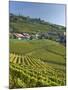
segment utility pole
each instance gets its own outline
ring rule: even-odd
[[[18,8],[19,17],[20,16],[21,16],[23,12],[23,8]]]

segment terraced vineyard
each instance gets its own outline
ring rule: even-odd
[[[62,86],[66,84],[65,65],[66,64],[65,62],[65,47],[55,42],[49,41],[49,40],[33,41],[18,41],[18,40],[16,41],[10,40],[10,88],[23,88],[28,87],[26,88],[31,87],[38,87],[55,86]],[[21,48],[21,53],[20,51]],[[14,49],[14,53],[13,51]],[[30,46],[32,47],[29,47]]]

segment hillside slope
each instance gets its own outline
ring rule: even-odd
[[[37,87],[54,86],[62,86],[66,84],[66,73],[65,75],[66,67],[65,51],[65,47],[62,45],[54,41],[48,40],[17,40],[12,39],[11,41],[10,39],[10,81],[9,79],[10,83],[10,88],[22,88]]]
[[[65,27],[63,26],[58,25],[49,23],[50,22],[45,22],[45,21],[40,19],[39,17],[39,19],[35,19],[28,17],[21,16],[17,16],[12,14],[10,14],[10,31],[17,32],[26,32],[33,33],[40,32],[44,32],[53,31],[61,33],[65,31]],[[12,29],[12,30],[11,31],[11,29]]]

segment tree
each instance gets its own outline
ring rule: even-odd
[[[34,39],[33,38],[33,36],[30,36],[30,40]]]

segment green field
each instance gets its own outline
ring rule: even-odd
[[[22,40],[10,39],[9,44],[10,42],[10,52],[9,50],[10,54],[10,69],[9,67],[10,71],[10,88],[21,88],[38,87],[55,86],[62,86],[66,85],[66,72],[65,74],[66,70],[66,54],[65,47],[57,42],[49,40],[44,39],[42,40]]]

